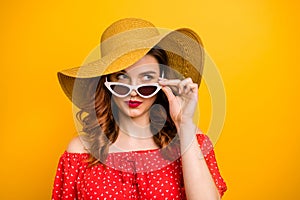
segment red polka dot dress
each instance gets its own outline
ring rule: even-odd
[[[130,199],[134,200],[139,199],[176,199],[181,200],[186,198],[184,187],[181,161],[180,157],[174,161],[168,161],[164,159],[158,150],[143,150],[139,151],[109,153],[106,163],[106,168],[101,164],[89,167],[86,161],[89,157],[89,153],[74,153],[64,152],[59,161],[52,193],[52,200],[84,200],[91,199],[95,200],[110,199]],[[219,172],[212,144],[208,137],[202,134],[197,134],[198,143],[204,155],[208,167],[215,183],[221,196],[223,195],[227,188],[225,183]]]

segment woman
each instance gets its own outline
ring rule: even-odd
[[[212,145],[207,136],[201,133],[193,122],[193,118],[198,99],[198,87],[200,83],[203,66],[203,51],[202,44],[196,33],[189,29],[179,29],[175,31],[166,31],[162,34],[151,23],[144,20],[131,18],[120,20],[114,23],[104,31],[101,40],[101,59],[77,68],[68,69],[58,73],[60,83],[65,93],[80,110],[75,114],[82,126],[82,134],[71,141],[67,149],[61,157],[57,171],[51,199],[219,199],[226,190],[226,185],[219,173]]]

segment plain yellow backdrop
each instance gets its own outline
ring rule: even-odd
[[[206,49],[216,64],[222,77],[226,91],[226,118],[222,133],[215,146],[218,161],[221,172],[228,185],[228,189],[223,199],[230,200],[300,199],[299,188],[300,182],[299,163],[299,101],[299,34],[299,2],[289,0],[245,0],[211,1],[195,0],[189,1],[169,0],[161,1],[157,0],[147,1],[134,0],[88,1],[69,0],[57,1],[19,1],[13,0],[0,2],[1,76],[0,80],[1,94],[1,123],[0,148],[1,152],[0,181],[0,199],[6,200],[15,199],[50,199],[54,175],[59,157],[65,149],[70,139],[76,135],[73,119],[71,104],[62,91],[57,81],[56,72],[62,69],[80,65],[90,50],[98,44],[101,33],[107,26],[116,20],[125,17],[137,17],[149,20],[159,27],[170,28],[189,27],[198,32],[204,42]],[[200,88],[201,119],[199,124],[203,130],[207,130],[211,115],[211,106],[205,83]]]

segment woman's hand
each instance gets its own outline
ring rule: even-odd
[[[179,128],[181,124],[188,122],[193,122],[192,121],[197,104],[198,98],[198,85],[194,83],[193,82],[191,78],[187,78],[183,80],[175,79],[170,80],[164,79],[160,80],[159,83],[162,87],[163,92],[165,93],[167,97],[169,102],[170,112],[171,117],[177,127],[178,128]],[[177,95],[173,93],[172,89],[176,91]]]

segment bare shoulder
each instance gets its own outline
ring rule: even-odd
[[[203,130],[200,130],[198,127],[197,130],[196,134],[203,135],[205,134],[201,131]]]
[[[74,138],[70,141],[70,142],[67,149],[67,152],[74,153],[87,153],[87,152],[79,136],[78,136]]]

